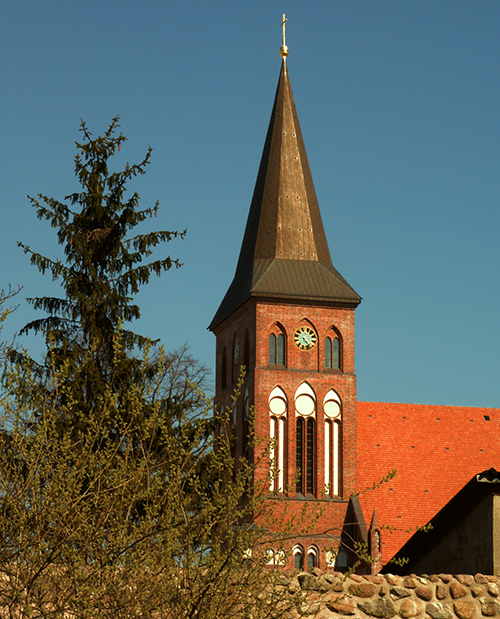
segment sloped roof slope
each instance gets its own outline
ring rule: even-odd
[[[365,518],[369,520],[375,508],[381,526],[397,527],[396,531],[382,530],[382,550],[384,563],[394,556],[412,535],[415,527],[425,525],[476,473],[492,468],[500,469],[500,409],[387,403],[357,402],[357,456],[358,490],[370,487],[394,469],[398,472],[395,477],[375,490],[371,490],[360,496]]]
[[[252,296],[271,298],[331,302],[356,306],[361,300],[359,296],[333,266],[327,242],[295,105],[286,63],[284,58],[253,196],[234,278],[209,328],[212,330]]]
[[[432,518],[432,529],[424,531],[418,530],[399,551],[396,556],[409,562],[403,565],[391,564],[387,565],[385,570],[397,574],[422,573],[422,569],[429,573],[447,572],[473,574],[477,573],[494,574],[494,517],[491,505],[484,501],[500,491],[499,472],[493,468],[476,475]],[[450,544],[450,533],[455,534]],[[475,514],[471,521],[471,514]]]

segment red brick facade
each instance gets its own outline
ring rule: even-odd
[[[268,485],[269,503],[277,512],[276,530],[301,513],[305,504],[322,510],[317,522],[309,528],[306,515],[302,528],[286,545],[301,544],[306,559],[308,548],[316,548],[315,564],[325,569],[327,550],[337,546],[341,531],[351,540],[359,533],[359,539],[367,541],[376,561],[374,569],[389,560],[411,534],[408,528],[425,524],[473,475],[492,467],[499,469],[498,431],[500,410],[356,402],[356,379],[354,367],[354,310],[361,299],[332,265],[292,94],[285,60],[284,60],[235,277],[210,326],[217,338],[216,369],[216,406],[233,406],[231,398],[242,364],[247,367],[243,390],[233,409],[236,456],[254,458],[256,480]],[[255,410],[255,434],[263,443],[254,454],[247,444],[249,405]],[[395,468],[399,472],[391,482],[360,496],[364,519],[358,498],[349,502],[350,496],[371,486]],[[293,337],[302,326],[316,340],[313,348],[297,346]],[[325,364],[325,338],[329,337],[331,363]],[[347,567],[344,558],[339,555],[335,568]],[[271,456],[260,457],[271,444]],[[373,520],[368,534],[364,520]],[[402,525],[392,534],[385,528]]]
[[[245,378],[245,386],[236,406],[236,457],[242,457],[245,448],[244,425],[244,398],[247,389],[250,406],[254,407],[256,437],[263,440],[261,451],[270,444],[270,421],[269,396],[275,387],[281,388],[286,396],[287,405],[284,435],[283,490],[287,500],[276,508],[285,511],[288,518],[297,516],[304,506],[304,501],[310,502],[313,511],[321,502],[322,514],[313,530],[307,532],[307,536],[288,541],[290,546],[300,542],[305,549],[314,543],[319,550],[318,565],[325,567],[325,551],[335,545],[343,525],[348,498],[356,489],[356,378],[354,372],[354,309],[329,305],[277,302],[251,299],[221,324],[215,331],[217,339],[216,382],[216,403],[229,405],[241,364],[248,363]],[[296,493],[296,414],[294,400],[297,389],[306,382],[316,396],[314,439],[313,493]],[[336,496],[325,498],[325,416],[322,403],[326,395],[332,389],[337,393],[341,402],[339,490]],[[324,354],[324,340],[333,333],[338,334],[341,343],[340,369],[325,369]],[[269,364],[269,336],[272,331],[284,334],[285,348],[285,365]],[[294,343],[293,336],[296,329],[307,324],[317,335],[317,343],[312,350],[300,350]],[[269,457],[256,466],[255,477],[261,481],[268,480],[270,475]],[[224,348],[227,360],[225,382],[222,376]],[[236,359],[234,353],[235,346],[238,352]],[[256,454],[256,463],[261,458]]]

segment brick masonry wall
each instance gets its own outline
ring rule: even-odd
[[[348,503],[343,499],[356,491],[356,379],[354,371],[354,308],[323,304],[274,302],[251,299],[214,330],[217,338],[216,355],[216,405],[229,405],[240,366],[248,359],[244,390],[248,390],[250,404],[255,407],[255,435],[263,440],[255,455],[257,482],[265,483],[269,475],[269,461],[262,454],[270,440],[269,394],[278,385],[286,394],[288,406],[286,416],[284,474],[288,501],[282,515],[283,519],[298,517],[304,507],[304,502],[310,502],[314,512],[325,488],[325,461],[324,457],[325,425],[323,402],[327,393],[333,388],[342,401],[341,445],[340,466],[341,470],[340,495],[333,500],[320,501],[321,515],[316,525],[307,532],[302,544],[310,544],[311,535],[328,537],[328,544],[318,537],[315,544],[320,550],[320,567],[325,567],[325,547],[331,548],[342,527]],[[316,397],[315,470],[314,492],[312,496],[295,496],[296,467],[295,462],[296,431],[294,397],[299,386],[305,382],[313,389]],[[324,339],[335,332],[341,337],[341,370],[324,369]],[[285,337],[285,366],[269,365],[268,346],[270,332],[277,327]],[[293,343],[293,333],[301,325],[311,326],[318,335],[317,345],[310,351],[299,350]],[[244,392],[237,402],[235,436],[237,457],[243,454],[243,406]],[[222,352],[225,347],[227,360],[227,385],[224,390],[221,376]],[[238,340],[239,355],[236,361],[233,356],[235,338]],[[249,350],[245,352],[245,341],[248,341]],[[309,523],[304,523],[304,529],[310,529]]]
[[[318,567],[326,571],[330,569],[326,563],[326,552],[333,550],[338,551],[338,543],[345,517],[348,501],[338,501],[329,502],[320,500],[274,500],[270,499],[266,503],[261,516],[256,520],[264,529],[276,532],[275,537],[270,533],[268,548],[275,551],[284,550],[287,557],[287,562],[283,567],[292,568],[294,561],[291,550],[296,545],[300,545],[303,550],[304,565],[307,565],[307,552],[313,547],[319,551]]]
[[[309,573],[288,571],[281,576],[276,588],[294,595],[300,593],[297,607],[286,616],[290,619],[297,617],[313,617],[317,619],[327,619],[345,617],[360,619],[371,617],[390,619],[394,617],[432,619],[479,619],[483,617],[498,617],[500,613],[500,577],[481,575],[454,575],[447,574],[416,576],[373,575],[361,576],[355,574],[348,576],[338,573],[325,573],[316,568]]]

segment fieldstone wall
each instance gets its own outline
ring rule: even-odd
[[[354,574],[348,577],[338,573],[324,573],[316,567],[311,573],[284,574],[278,586],[287,589],[292,593],[301,593],[301,600],[288,617],[310,617],[315,619],[342,618],[365,619],[369,617],[388,619],[393,617],[427,619],[481,619],[485,617],[496,617],[500,615],[500,577],[481,575],[454,575],[446,574],[417,576],[371,575],[361,576]]]

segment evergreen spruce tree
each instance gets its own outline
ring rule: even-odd
[[[169,355],[150,350],[152,342],[127,328],[141,314],[132,297],[152,277],[179,264],[170,257],[144,264],[155,246],[185,233],[162,231],[133,235],[134,227],[155,214],[158,206],[140,211],[137,193],[127,197],[126,183],[146,168],[151,152],[139,163],[112,174],[107,163],[124,141],[115,118],[104,136],[94,139],[82,122],[83,141],[77,144],[76,173],[82,188],[62,202],[42,196],[32,200],[39,217],[54,226],[66,260],[49,259],[21,244],[35,266],[61,283],[62,296],[31,299],[35,308],[48,314],[23,329],[42,333],[48,346],[40,365],[7,344],[0,351],[7,351],[0,402],[0,604],[4,616],[23,618],[44,617],[84,619],[102,617],[130,619],[188,617],[193,618],[278,619],[302,602],[302,591],[284,588],[281,571],[268,565],[269,544],[279,548],[295,535],[296,523],[280,525],[280,540],[269,534],[279,528],[273,513],[280,500],[267,501],[269,480],[255,480],[250,461],[234,462],[229,410],[219,411],[215,433],[211,401],[204,399],[186,378],[204,384],[206,368],[198,367],[184,347]],[[0,328],[8,312],[2,309],[10,294],[0,294]],[[303,521],[312,527],[315,519],[306,513]],[[256,515],[265,525],[256,528],[252,523]],[[242,376],[233,398],[241,397]]]
[[[76,142],[75,173],[81,186],[80,190],[66,197],[64,202],[41,195],[30,199],[39,219],[48,221],[57,231],[58,243],[64,247],[65,261],[48,258],[19,243],[42,274],[49,272],[62,285],[63,297],[42,297],[29,299],[36,310],[43,310],[47,316],[29,323],[21,332],[42,332],[47,344],[47,353],[43,362],[37,369],[41,388],[50,389],[50,377],[53,367],[59,370],[63,364],[72,386],[69,397],[72,401],[71,414],[64,417],[65,401],[60,401],[61,424],[71,426],[76,432],[84,430],[90,418],[96,419],[106,400],[114,399],[114,415],[109,416],[109,408],[106,403],[107,419],[101,420],[111,434],[120,432],[119,425],[130,421],[130,384],[143,394],[149,379],[154,374],[154,365],[140,358],[152,342],[129,329],[130,323],[140,317],[140,310],[133,297],[153,274],[159,275],[173,267],[181,266],[178,260],[168,257],[145,263],[157,245],[184,236],[185,232],[163,231],[135,234],[135,227],[158,213],[158,201],[152,208],[140,209],[138,193],[127,194],[127,183],[135,176],[144,174],[150,160],[151,148],[140,163],[125,166],[122,171],[112,172],[109,167],[111,157],[119,151],[126,138],[118,133],[118,116],[111,123],[104,135],[94,139],[83,120],[81,124],[82,142]]]

